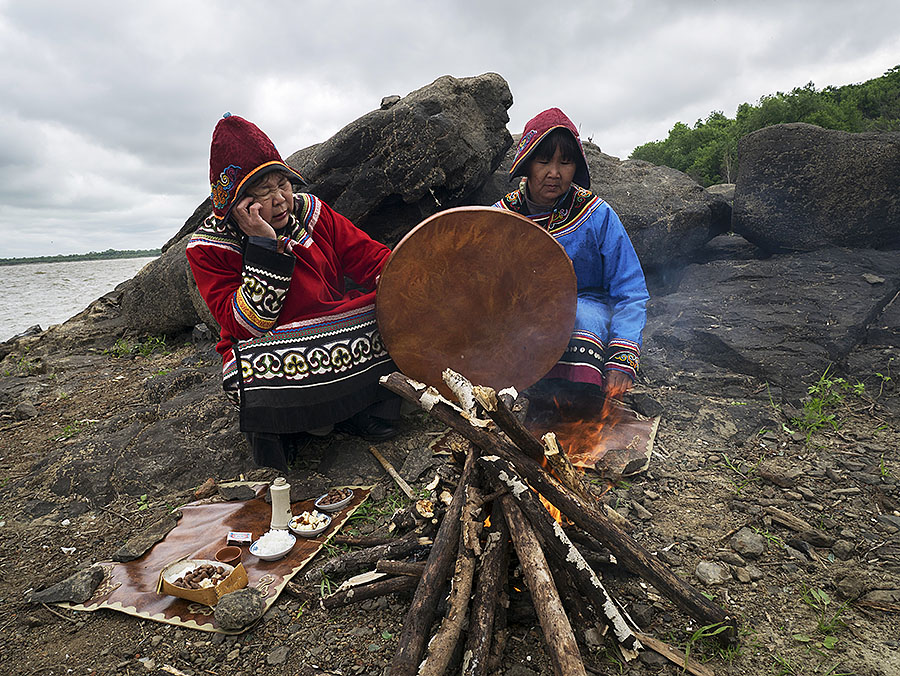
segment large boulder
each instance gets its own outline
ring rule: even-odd
[[[664,268],[674,263],[683,263],[691,259],[710,239],[728,230],[730,219],[730,208],[725,198],[708,192],[687,175],[674,169],[638,160],[622,160],[603,153],[594,143],[584,142],[592,182],[591,190],[609,203],[620,217],[645,269],[650,270]],[[497,170],[473,197],[475,204],[492,204],[517,186],[516,180],[510,181],[508,174],[515,152],[515,145],[507,153]]]
[[[496,168],[512,141],[506,126],[512,96],[503,77],[492,73],[461,79],[444,76],[383,109],[375,110],[347,126],[328,141],[294,153],[285,161],[297,168],[309,183],[308,189],[377,239],[393,245],[422,219],[443,209],[463,204]],[[196,287],[184,253],[191,234],[211,211],[208,197],[164,247],[164,253],[123,286],[121,301],[122,321],[128,330],[140,334],[172,334],[184,331],[202,321],[215,330],[217,325]]]
[[[677,292],[651,298],[644,338],[644,372],[649,381],[676,384],[680,388],[708,393],[715,391],[722,396],[741,396],[742,386],[730,393],[723,385],[736,374],[781,387],[793,397],[801,393],[832,363],[846,372],[850,351],[866,340],[870,325],[881,326],[883,311],[900,289],[900,272],[894,252],[835,248],[813,252],[773,256],[764,260],[716,260],[700,265],[687,266]]]
[[[733,229],[769,252],[808,251],[830,246],[870,248],[899,248],[900,242],[900,133],[846,133],[801,123],[769,126],[742,138],[739,143],[739,167],[734,199]]]
[[[462,79],[444,76],[383,109],[373,111],[347,126],[326,142],[297,152],[286,159],[310,182],[309,190],[375,238],[392,245],[421,220],[441,210],[467,203],[470,196],[498,166],[512,140],[506,127],[512,96],[505,80],[494,72]]]

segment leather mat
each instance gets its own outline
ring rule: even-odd
[[[212,607],[156,592],[160,572],[168,563],[187,558],[214,559],[216,551],[225,546],[228,531],[251,531],[254,541],[269,529],[272,507],[261,497],[241,502],[193,503],[180,508],[182,515],[177,526],[143,556],[131,562],[100,562],[106,575],[91,599],[82,604],[57,604],[75,610],[92,611],[105,608],[163,623],[178,625],[209,632],[238,634],[248,630],[250,626],[237,631],[227,631],[216,626]],[[255,588],[265,595],[266,611],[275,602],[289,580],[300,571],[341,528],[369,495],[370,488],[354,487],[354,496],[348,505],[333,515],[332,523],[324,533],[314,538],[297,537],[297,542],[287,556],[275,561],[263,561],[249,553],[249,545],[242,546],[242,562],[248,577],[248,586]],[[292,504],[293,514],[314,509],[313,499]]]

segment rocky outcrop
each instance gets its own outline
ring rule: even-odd
[[[813,253],[775,256],[764,260],[719,260],[687,267],[676,292],[651,298],[648,323],[643,337],[646,348],[643,364],[646,378],[653,381],[740,396],[749,380],[767,382],[797,396],[831,364],[848,371],[847,360],[853,348],[865,342],[870,324],[881,326],[887,319],[882,312],[900,289],[900,271],[895,253],[831,248]],[[678,374],[691,373],[690,379]]]
[[[730,222],[730,207],[724,197],[708,192],[687,175],[669,167],[658,166],[639,160],[622,160],[603,153],[594,143],[584,142],[592,182],[591,190],[609,203],[620,217],[645,269],[650,270],[665,268],[690,260],[710,239],[728,230]],[[507,153],[499,168],[473,197],[473,203],[492,204],[517,186],[516,180],[510,181],[508,173],[515,153],[515,145]]]
[[[864,248],[899,248],[900,242],[900,133],[850,133],[824,129],[810,124],[795,123],[770,126],[746,136],[739,141],[739,167],[734,199],[733,229],[769,252],[808,251],[833,246]]]
[[[512,96],[503,77],[490,73],[475,77],[463,78],[443,77],[385,107],[359,118],[327,141],[295,153],[285,160],[299,170],[309,184],[309,190],[377,239],[393,245],[418,222],[442,209],[463,204],[496,168],[512,141],[506,126]],[[121,299],[122,319],[128,331],[140,334],[173,334],[188,330],[199,322],[218,327],[197,290],[184,254],[190,235],[209,213],[209,198],[200,205],[177,234],[164,246],[164,253],[124,286]]]
[[[497,74],[489,73],[480,76],[460,79],[444,76],[427,86],[413,92],[386,108],[373,111],[344,128],[328,141],[293,154],[286,161],[298,169],[310,184],[309,190],[370,234],[374,238],[392,245],[417,223],[440,210],[463,204],[498,166],[512,139],[506,127],[512,96],[504,79]]]

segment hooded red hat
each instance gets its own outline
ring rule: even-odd
[[[542,112],[526,123],[522,136],[519,142],[510,172],[511,177],[524,176],[528,162],[529,157],[547,135],[555,129],[561,128],[570,132],[575,137],[580,153],[580,157],[576,159],[577,168],[574,177],[574,183],[584,188],[590,188],[590,178],[588,166],[583,147],[576,127],[568,117],[558,108],[551,108]]]
[[[241,196],[244,188],[252,181],[272,171],[284,171],[293,182],[305,185],[305,181],[299,173],[284,162],[271,140],[254,124],[240,117],[226,113],[217,124],[213,133],[210,154],[210,173],[211,195],[215,217],[226,219],[234,205]]]

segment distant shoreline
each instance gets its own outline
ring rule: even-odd
[[[101,260],[152,257],[157,257],[161,255],[161,249],[139,250],[114,250],[110,249],[102,252],[91,252],[84,254],[72,254],[49,256],[41,256],[17,258],[0,258],[0,265],[15,265],[33,263],[44,263]]]

